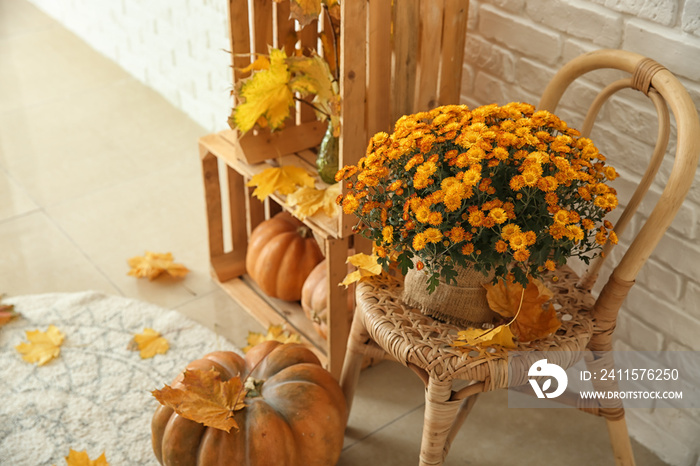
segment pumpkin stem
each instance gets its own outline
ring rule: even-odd
[[[311,233],[311,229],[305,225],[304,225],[297,227],[297,232],[301,237],[305,239],[310,237]]]
[[[244,384],[244,388],[247,390],[246,397],[247,398],[261,397],[261,393],[262,387],[265,381],[264,379],[258,379],[251,377],[246,377]]]

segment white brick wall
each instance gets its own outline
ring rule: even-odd
[[[462,100],[471,106],[515,100],[537,102],[547,82],[564,63],[583,53],[601,48],[619,48],[633,51],[655,59],[674,72],[688,89],[696,104],[700,107],[700,0],[471,0]],[[616,336],[616,350],[700,350],[700,246],[698,226],[700,203],[700,180],[698,176],[690,194],[669,231],[642,271],[622,311]],[[641,164],[648,162],[656,138],[656,122],[654,110],[640,93],[627,91],[606,105],[601,116],[603,125],[594,131],[593,138],[623,175],[615,184],[621,195],[631,193],[642,175]],[[657,409],[653,410],[629,410],[628,422],[632,435],[673,465],[695,465],[700,456],[700,419],[697,412]],[[574,127],[582,122],[581,102],[590,102],[602,82],[614,73],[597,72],[575,87],[562,103],[558,113]],[[649,214],[662,189],[662,183],[656,182],[630,228],[635,231]],[[670,170],[670,163],[663,163],[660,179],[665,180]],[[673,131],[671,149],[675,148]],[[610,259],[620,258],[615,252]]]
[[[117,63],[140,81],[154,89],[209,131],[216,131],[227,128],[227,120],[231,105],[229,94],[232,87],[231,77],[227,17],[227,5],[225,0],[115,0],[109,2],[90,0],[30,0],[96,49]]]

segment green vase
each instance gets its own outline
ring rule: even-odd
[[[331,124],[329,124],[320,146],[316,162],[317,168],[321,179],[328,184],[336,184],[335,175],[339,168],[339,139],[340,138],[333,136],[333,129]]]

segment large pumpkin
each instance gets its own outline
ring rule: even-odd
[[[301,296],[301,305],[307,317],[311,320],[316,331],[323,339],[328,339],[328,312],[327,301],[329,290],[327,282],[328,273],[325,259],[312,270],[304,283]],[[348,288],[347,299],[347,317],[350,322],[353,318],[354,306],[354,284]],[[353,266],[348,263],[348,273],[352,270]]]
[[[246,268],[249,275],[259,286],[266,295],[289,301],[298,301],[301,297],[301,292],[304,282],[315,266],[323,259],[323,255],[309,228],[285,211],[259,224],[253,231],[249,240],[246,258]]]
[[[240,374],[242,380],[249,375],[260,385],[255,396],[248,395],[245,407],[234,415],[240,430],[231,429],[230,433],[183,418],[167,406],[159,406],[152,420],[152,441],[154,453],[162,466],[327,466],[336,464],[342,448],[347,417],[346,403],[339,385],[327,371],[323,369],[315,355],[301,344],[283,344],[273,341],[266,341],[252,348],[244,359],[234,352],[213,352],[189,364],[186,369],[217,370],[223,381]],[[177,389],[182,378],[180,374],[171,386]]]

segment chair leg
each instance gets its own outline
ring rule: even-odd
[[[368,335],[359,309],[357,309],[352,322],[350,333],[348,337],[347,347],[340,379],[340,385],[345,396],[347,406],[349,415],[362,367],[364,356],[368,347],[371,343]]]
[[[420,454],[420,466],[434,466],[442,464],[449,448],[447,445],[448,437],[458,415],[462,401],[460,400],[450,401],[452,382],[442,382],[430,379],[426,389],[424,422]]]
[[[463,400],[462,401],[457,415],[446,440],[445,455],[449,452],[449,449],[453,441],[477,400],[478,394],[474,394]]]
[[[612,446],[616,466],[634,466],[635,462],[625,418],[623,416],[621,419],[615,420],[606,419],[607,426]]]

